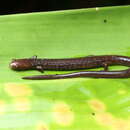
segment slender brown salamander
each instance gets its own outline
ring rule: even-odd
[[[101,56],[92,56],[77,58],[59,59],[41,59],[36,57],[23,59],[16,59],[12,61],[10,65],[11,69],[16,70],[32,70],[30,69],[38,70],[42,72],[44,71],[42,70],[72,70],[85,69],[101,67],[104,67],[104,71],[89,71],[73,73],[62,75],[49,75],[37,76],[35,79],[53,79],[78,77],[86,77],[105,78],[123,78],[128,77],[126,73],[130,72],[129,71],[129,68],[128,70],[118,71],[108,71],[108,66],[115,65],[117,65],[130,66],[130,57],[125,56],[113,55],[103,55]],[[24,77],[25,80],[25,78],[32,79],[30,78],[34,79],[34,78],[35,77]]]
[[[130,66],[130,57],[125,56],[111,55],[104,55],[102,56],[92,56],[77,58],[59,59],[39,59],[36,57],[24,59],[16,59],[12,61],[10,65],[11,69],[16,70],[30,70],[32,69],[41,71],[46,70],[72,70],[85,69],[101,67],[104,67],[105,70],[107,70],[107,67],[110,65],[119,65]]]

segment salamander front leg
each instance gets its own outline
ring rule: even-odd
[[[35,55],[30,58],[32,59],[37,59],[37,55]]]
[[[35,55],[30,59],[33,59],[35,64],[34,65],[36,69],[37,70],[42,73],[44,72],[44,68],[40,65],[37,63],[37,55]]]
[[[107,63],[103,63],[104,71],[108,71],[108,64]]]

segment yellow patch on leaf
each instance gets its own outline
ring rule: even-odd
[[[32,93],[32,89],[28,87],[30,86],[23,84],[10,83],[6,83],[8,84],[5,84],[5,91],[11,96],[30,96]]]
[[[99,100],[95,99],[88,101],[89,106],[94,110],[97,111],[105,111],[106,109],[106,107],[104,103]]]
[[[5,113],[6,107],[5,102],[2,100],[0,100],[0,115]]]
[[[121,119],[115,119],[114,126],[113,130],[130,130],[130,125],[129,121]]]
[[[127,93],[127,91],[122,89],[121,89],[117,91],[118,94],[123,95]]]
[[[25,112],[30,110],[30,103],[28,99],[26,98],[16,98],[14,101],[14,106],[17,111]]]
[[[58,102],[60,103],[55,104],[53,108],[54,119],[56,122],[57,123],[61,125],[66,126],[71,125],[74,119],[74,114],[71,110],[70,106],[67,104],[63,102]]]
[[[49,128],[45,123],[39,122],[36,127],[36,130],[49,130]]]
[[[108,113],[105,112],[101,113],[96,114],[96,116],[95,116],[97,121],[100,121],[98,122],[104,125],[110,125],[114,124],[114,119],[112,115]]]
[[[105,112],[101,113],[96,114],[95,119],[101,124],[109,127],[113,130],[130,130],[130,126],[129,121],[117,118],[113,116],[112,115],[112,114]]]

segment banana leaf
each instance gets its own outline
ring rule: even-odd
[[[14,71],[9,68],[9,64],[13,58],[29,58],[36,55],[40,58],[67,58],[84,56],[95,55],[107,55],[112,54],[130,56],[130,6],[121,6],[119,7],[113,7],[99,8],[85,9],[62,11],[46,12],[10,15],[0,16],[0,44],[1,48],[0,53],[0,117],[0,130],[87,130],[130,130],[130,79],[103,79],[83,78],[52,80],[34,80],[36,81],[20,79],[24,76],[37,75],[41,74],[40,72],[32,70],[33,71],[19,71],[21,72]],[[58,71],[46,71],[42,74],[66,73],[67,71],[62,72]],[[116,66],[118,67],[111,67],[110,70],[119,69],[123,69],[124,67]]]

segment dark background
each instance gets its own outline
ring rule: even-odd
[[[0,6],[0,15],[7,14],[24,13],[31,12],[48,11],[59,10],[74,9],[87,8],[96,7],[111,6],[128,5],[130,4],[130,0],[45,0],[47,1],[41,0],[4,0],[6,1],[1,1]]]

